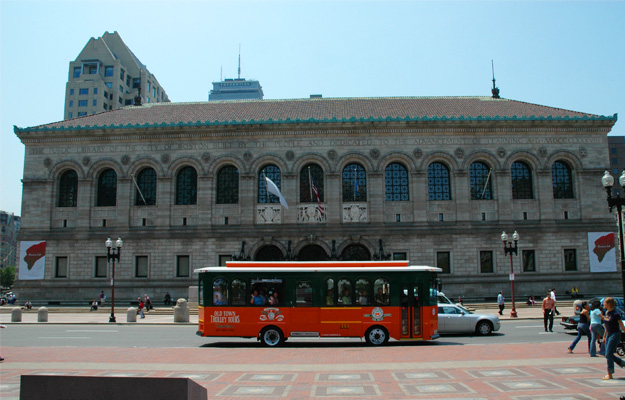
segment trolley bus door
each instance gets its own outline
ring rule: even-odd
[[[421,325],[421,305],[419,295],[419,285],[415,284],[410,284],[401,286],[401,337],[406,338],[417,338],[422,336]]]

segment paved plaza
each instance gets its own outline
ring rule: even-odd
[[[561,342],[525,344],[477,344],[463,345],[454,343],[454,337],[446,337],[430,342],[390,342],[388,346],[374,348],[354,343],[348,345],[319,341],[289,341],[283,348],[266,348],[252,340],[248,342],[209,344],[196,348],[97,347],[5,347],[1,349],[6,361],[0,365],[0,399],[18,399],[21,374],[52,374],[86,376],[163,377],[188,377],[206,388],[210,398],[223,399],[444,399],[512,399],[516,400],[617,399],[625,394],[625,370],[617,370],[613,381],[601,381],[607,363],[603,357],[591,358],[582,352],[567,355],[566,348],[572,337],[564,335]],[[68,323],[78,323],[78,314],[66,313],[62,315],[50,315],[50,321],[64,319]],[[153,316],[151,323],[160,318],[167,324],[172,315]],[[89,320],[105,314],[83,314],[83,318]],[[7,314],[0,314],[5,322]]]

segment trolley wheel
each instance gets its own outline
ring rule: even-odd
[[[488,321],[479,321],[476,327],[476,332],[480,335],[485,336],[491,334],[493,330],[493,328],[492,324]]]
[[[265,346],[272,347],[278,346],[284,342],[284,334],[280,329],[276,327],[271,326],[269,327],[265,327],[260,333],[260,340]]]
[[[379,326],[373,326],[368,329],[365,334],[365,339],[368,344],[376,346],[383,345],[387,343],[389,339],[389,335],[387,330],[383,327]]]

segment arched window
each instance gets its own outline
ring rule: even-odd
[[[482,162],[475,162],[470,165],[469,174],[470,172],[470,184],[471,200],[493,200],[491,185],[492,179],[492,170],[489,166]]]
[[[217,195],[216,204],[238,204],[239,186],[239,172],[236,167],[229,165],[220,169],[217,175]]]
[[[116,206],[117,179],[117,173],[112,169],[108,168],[101,172],[98,178],[97,185],[97,206]]]
[[[59,180],[59,188],[58,207],[76,207],[77,203],[77,199],[78,181],[77,173],[73,170],[69,170],[64,172],[61,176]]]
[[[346,165],[343,170],[342,177],[342,183],[343,201],[346,202],[355,201],[362,202],[367,201],[367,188],[366,171],[362,165],[355,163]]]
[[[401,163],[390,163],[385,170],[385,201],[409,201],[409,192],[408,173],[406,168]]]
[[[428,167],[428,190],[429,200],[433,201],[442,200],[451,200],[451,194],[450,175],[449,170],[445,164],[438,162],[433,162]]]
[[[222,278],[218,278],[213,281],[213,305],[228,305],[228,285],[226,280]]]
[[[246,290],[247,285],[245,280],[239,279],[233,279],[231,287],[232,287],[232,305],[245,305],[247,304],[246,300],[248,300],[247,289]]]
[[[135,191],[135,206],[152,205],[156,205],[156,190],[157,182],[156,171],[152,168],[147,167],[141,170],[137,176],[136,181],[137,187]]]
[[[300,203],[311,203],[324,202],[324,173],[322,168],[316,164],[308,164],[301,169],[300,174]]]
[[[389,281],[384,278],[379,278],[374,281],[374,305],[390,305],[389,297],[390,299],[390,286]]]
[[[355,287],[355,301],[357,305],[365,306],[366,305],[372,305],[371,298],[371,285],[369,280],[365,278],[360,278],[356,280]]]
[[[197,204],[197,173],[194,167],[188,166],[181,169],[178,173],[176,179],[176,198],[175,205],[192,205]]]
[[[309,307],[313,304],[312,300],[313,288],[311,282],[307,280],[302,281],[298,281],[296,284],[296,307]]]
[[[350,280],[343,278],[338,281],[338,304],[345,306],[351,306],[353,302],[353,295],[352,284]]]
[[[574,198],[572,174],[572,171],[569,165],[563,161],[555,161],[552,166],[552,171],[553,193],[554,199],[570,199]]]
[[[335,299],[335,290],[334,279],[330,278],[326,278],[326,287],[325,285],[326,292],[326,296],[325,305],[328,306],[332,306],[336,304]]]
[[[511,164],[511,175],[512,197],[514,199],[533,199],[533,184],[531,170],[529,166],[524,161],[517,161]]]
[[[258,204],[279,203],[279,200],[278,196],[268,192],[265,177],[270,179],[277,187],[281,192],[281,172],[280,168],[275,165],[266,165],[260,172],[258,176]]]

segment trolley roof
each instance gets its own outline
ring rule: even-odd
[[[195,273],[210,272],[226,273],[233,272],[252,272],[256,271],[271,272],[318,272],[322,271],[343,272],[352,272],[359,269],[369,271],[400,272],[443,272],[440,268],[429,266],[421,266],[409,265],[408,261],[305,261],[299,262],[287,261],[267,262],[234,261],[226,263],[226,266],[218,266],[195,269]]]

